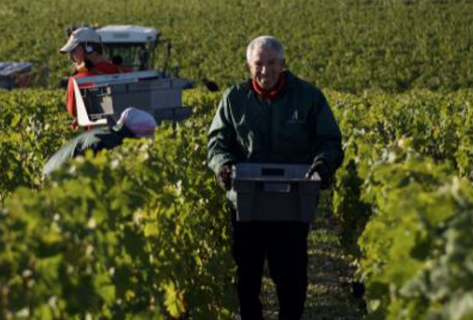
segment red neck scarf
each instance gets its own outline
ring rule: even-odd
[[[286,78],[284,73],[282,72],[279,77],[278,83],[272,88],[268,90],[263,89],[258,83],[256,78],[255,76],[252,80],[252,85],[254,90],[258,96],[264,99],[268,99],[273,102],[275,98],[281,93],[285,86],[286,82]]]

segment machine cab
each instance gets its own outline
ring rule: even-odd
[[[155,51],[160,39],[160,34],[155,28],[130,25],[109,25],[96,30],[100,35],[104,46],[109,57],[114,64],[119,65],[123,65],[131,68],[136,71],[150,70],[155,69],[154,63],[155,61]]]

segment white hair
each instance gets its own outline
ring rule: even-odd
[[[271,36],[260,36],[251,41],[248,46],[246,52],[246,59],[249,64],[253,53],[256,49],[263,48],[269,48],[273,50],[278,54],[282,61],[284,58],[284,50],[282,45],[280,41],[275,38]]]

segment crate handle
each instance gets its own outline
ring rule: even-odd
[[[263,184],[263,190],[264,192],[281,193],[290,193],[291,191],[291,187],[290,183],[275,183],[267,182]]]
[[[285,174],[285,170],[282,168],[262,168],[261,171],[261,175],[264,176],[284,176]]]

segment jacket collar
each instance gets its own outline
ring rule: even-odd
[[[285,84],[280,93],[281,94],[282,94],[289,88],[293,88],[296,84],[296,79],[294,75],[289,71],[285,70],[283,72],[285,79]],[[253,79],[249,78],[244,84],[245,89],[251,92],[255,95],[258,96],[257,92],[253,89]]]

